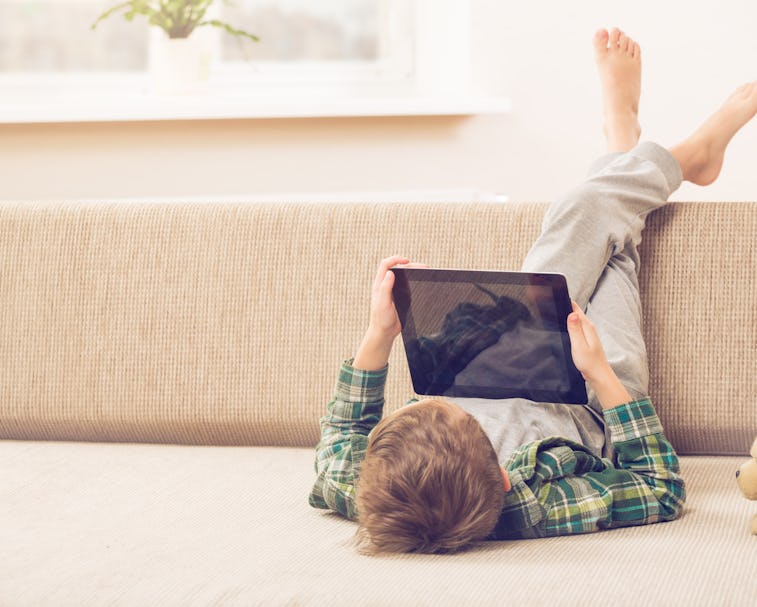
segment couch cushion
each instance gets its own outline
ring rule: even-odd
[[[405,251],[417,259],[496,267],[517,264],[537,231],[543,208],[539,205],[518,206],[459,204],[390,205],[298,204],[213,205],[149,204],[9,204],[0,206],[0,400],[0,438],[216,444],[267,444],[313,446],[319,437],[318,420],[331,393],[339,363],[355,349],[366,323],[368,286],[378,260],[390,252]],[[389,393],[409,397],[409,375],[394,373]],[[479,235],[486,226],[496,226],[486,239]]]
[[[517,269],[537,233],[545,204],[426,204],[152,205],[5,204],[0,211],[0,438],[154,442],[230,445],[314,445],[319,436],[318,421],[331,394],[340,362],[354,352],[367,322],[369,285],[379,259],[394,252],[441,267]],[[653,214],[642,244],[642,285],[651,368],[651,393],[671,441],[681,453],[746,454],[757,430],[757,305],[757,248],[750,246],[757,232],[757,203],[677,203]],[[394,350],[387,392],[389,411],[412,395],[402,347]]]
[[[757,268],[757,203],[678,203],[669,205],[649,217],[640,250],[641,259],[640,286],[644,311],[644,330],[650,365],[650,392],[660,414],[668,437],[680,453],[746,454],[757,432]]]
[[[311,449],[250,447],[190,447],[142,445],[22,442],[0,442],[0,592],[3,604],[34,607],[96,604],[129,605],[358,605],[579,605],[600,604],[629,605],[751,605],[757,593],[754,559],[757,537],[749,535],[748,523],[757,506],[740,496],[733,474],[743,457],[687,457],[682,460],[689,496],[684,517],[674,522],[572,537],[487,543],[460,555],[372,557],[359,555],[351,544],[356,526],[334,514],[309,508],[306,498],[313,478]]]

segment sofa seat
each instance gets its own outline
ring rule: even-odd
[[[306,499],[313,479],[312,448],[187,446],[26,441],[0,441],[0,604],[21,607],[104,605],[414,605],[556,605],[586,605],[587,595],[615,605],[753,605],[757,594],[757,539],[746,530],[755,505],[739,495],[733,473],[744,457],[681,457],[689,497],[684,516],[675,522],[572,537],[487,543],[453,558],[430,555],[405,555],[388,558],[360,555],[351,544],[356,525],[334,514],[309,508]]]

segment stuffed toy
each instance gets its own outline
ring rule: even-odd
[[[742,464],[736,473],[737,481],[739,488],[745,497],[750,500],[757,500],[757,438],[751,449],[750,453],[752,459]],[[751,520],[751,530],[753,534],[757,534],[757,513]]]

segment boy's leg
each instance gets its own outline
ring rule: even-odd
[[[605,267],[599,277],[594,291],[589,297],[586,312],[595,325],[609,361],[618,377],[634,398],[648,396],[648,367],[642,329],[642,317],[638,283],[639,260],[638,249],[645,214],[643,208],[636,206],[640,213],[636,218],[631,218],[632,226],[626,233],[627,239],[622,247],[617,240]],[[735,134],[757,114],[757,81],[740,87],[726,99],[725,103],[715,112],[689,137],[668,151],[659,148],[649,151],[657,157],[655,161],[673,190],[683,179],[698,185],[708,185],[716,179],[720,171],[727,145]],[[614,172],[618,159],[611,162],[597,174],[600,178]],[[649,144],[641,144],[628,153],[632,155]],[[647,189],[635,204],[642,205]]]
[[[593,42],[602,95],[604,124],[608,153],[593,164],[585,181],[552,204],[545,215],[541,233],[524,261],[524,271],[560,272],[566,275],[570,295],[584,310],[610,258],[625,249],[626,242],[639,239],[646,215],[663,204],[680,183],[680,170],[670,153],[651,143],[638,144],[640,131],[638,113],[641,85],[641,51],[639,45],[615,27],[609,32],[603,29],[596,33]]]
[[[641,50],[635,42],[616,28],[609,32],[601,29],[594,37],[595,56],[601,84],[608,153],[593,164],[585,181],[551,205],[544,217],[542,232],[525,259],[523,266],[524,271],[560,272],[566,276],[570,295],[595,323],[609,360],[624,384],[633,392],[644,392],[648,381],[645,346],[641,330],[641,315],[637,276],[639,261],[637,249],[648,214],[666,203],[669,196],[681,183],[682,175],[675,158],[666,150],[652,143],[638,143],[640,129],[637,116],[641,85]],[[591,394],[589,399],[599,409]]]
[[[638,286],[639,255],[637,251],[646,216],[664,203],[683,180],[706,186],[718,177],[726,148],[731,139],[757,112],[757,81],[741,86],[686,140],[668,150],[651,143],[636,144],[639,132],[637,113],[640,85],[640,51],[637,45],[618,30],[601,31],[593,39],[602,88],[609,153],[594,164],[587,180],[551,206],[545,215],[542,232],[524,261],[523,268],[527,271],[559,272],[566,275],[571,296],[584,309],[595,324],[609,361],[620,379],[635,397],[647,395],[648,377]]]
[[[551,206],[545,215],[542,231],[523,263],[523,271],[542,272],[558,272],[566,275],[570,295],[595,324],[609,362],[621,381],[634,398],[646,397],[649,377],[646,349],[642,331],[642,318],[638,282],[639,258],[638,249],[647,214],[665,204],[668,197],[681,183],[681,171],[670,153],[655,144],[642,143],[626,154],[599,160],[607,164]],[[597,412],[602,408],[591,393],[590,404]]]
[[[675,160],[668,151],[652,143],[641,143],[625,154],[613,155],[606,166],[552,204],[546,212],[542,226],[542,231],[524,260],[523,270],[533,272],[557,272],[566,275],[570,295],[582,308],[586,308],[602,274],[613,256],[624,252],[628,243],[639,243],[647,214],[665,204],[669,195],[681,184],[681,172]],[[604,157],[599,162],[604,162],[609,159]]]
[[[542,232],[524,261],[523,269],[528,271],[565,273],[571,295],[587,312],[596,326],[609,361],[633,397],[646,396],[648,380],[646,353],[641,327],[641,314],[637,275],[639,267],[638,247],[646,216],[664,203],[683,178],[703,186],[717,178],[727,142],[757,111],[757,82],[742,87],[688,139],[668,151],[652,143],[638,144],[639,129],[636,115],[640,85],[640,49],[621,32],[600,30],[595,37],[595,49],[602,85],[608,153],[593,165],[586,181],[553,204],[545,215]],[[582,442],[596,452],[603,448],[602,414],[590,407],[553,405],[558,410],[542,412],[567,428],[570,437],[577,431]],[[517,414],[505,427],[512,442],[528,438],[532,429],[525,426]],[[522,399],[512,399],[512,405],[519,405]],[[499,413],[491,418],[499,424]],[[566,410],[573,419],[564,419]],[[594,395],[589,398],[597,405]]]

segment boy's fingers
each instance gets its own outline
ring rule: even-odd
[[[569,337],[573,348],[584,353],[593,351],[596,347],[599,341],[591,321],[587,318],[581,309],[574,303],[573,306],[574,311],[568,315],[567,322]]]
[[[387,270],[381,284],[381,290],[385,293],[391,295],[393,285],[395,276],[391,270]]]
[[[407,257],[399,255],[395,255],[389,257],[382,260],[381,265],[386,269],[392,266],[400,264],[406,264],[410,261]]]
[[[569,315],[567,319],[567,325],[569,336],[571,341],[575,340],[577,341],[576,345],[586,345],[587,341],[583,329],[582,323],[579,315],[574,312]]]
[[[599,338],[593,323],[581,312],[581,323],[583,332],[588,345],[592,348],[596,348],[599,344]]]
[[[579,332],[583,338],[582,319],[582,313],[580,309],[576,303],[572,300],[572,312],[568,315],[567,320],[568,332]]]
[[[380,308],[391,302],[393,281],[393,275],[391,272],[387,272],[378,286],[373,295],[373,305]]]
[[[593,323],[588,318],[585,314],[575,302],[572,302],[573,312],[570,316],[575,316],[578,320],[585,341],[589,347],[596,347],[599,343],[599,338]]]
[[[384,259],[380,262],[374,282],[373,287],[374,291],[379,288],[388,270],[392,266],[409,262],[409,259],[403,256],[395,255]]]
[[[572,301],[572,306],[573,312],[577,314],[582,321],[584,320],[588,320],[583,310],[578,305],[575,301]]]

